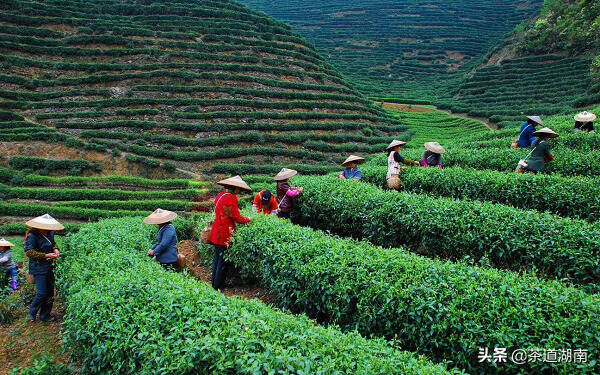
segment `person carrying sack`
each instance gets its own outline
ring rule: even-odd
[[[558,137],[559,135],[551,129],[546,127],[534,133],[534,136],[538,137],[532,145],[532,150],[525,159],[521,159],[517,167],[517,172],[522,173],[525,171],[530,171],[537,174],[545,169],[545,163],[554,160],[554,156],[550,152],[550,146],[548,142],[549,139]]]
[[[536,130],[536,124],[543,126],[543,122],[540,116],[527,116],[527,121],[521,125],[521,131],[518,139],[513,141],[511,148],[519,148],[517,147],[525,148],[529,148],[535,140],[535,136],[533,134]]]
[[[54,259],[60,258],[60,253],[57,245],[54,239],[54,231],[59,230],[63,230],[64,226],[48,214],[46,214],[27,221],[25,224],[31,228],[25,234],[25,253],[29,259],[29,274],[33,276],[35,280],[36,294],[30,306],[28,314],[31,322],[35,322],[39,311],[39,320],[45,322],[51,322],[56,319],[51,314],[54,298],[54,285],[55,281],[54,272]]]
[[[295,198],[299,193],[303,191],[303,187],[291,187],[288,180],[297,174],[296,170],[285,168],[282,169],[273,179],[278,182],[276,190],[279,207],[279,211],[278,216],[284,218],[290,218],[294,205]]]
[[[404,166],[400,166],[400,163],[408,165],[419,165],[419,161],[414,161],[410,159],[404,158],[399,152],[404,145],[406,145],[406,142],[398,140],[393,140],[386,149],[386,151],[388,154],[388,169],[386,177],[388,188],[398,190],[401,186],[401,181],[399,177],[400,170],[405,168]]]
[[[157,242],[147,251],[147,255],[151,257],[154,256],[157,262],[158,262],[167,270],[177,270],[182,266],[177,249],[178,240],[175,227],[173,226],[172,222],[178,215],[174,212],[158,208],[151,214],[144,219],[143,222],[150,225],[158,225],[159,227],[157,234]]]
[[[252,189],[244,182],[240,176],[235,176],[230,178],[219,181],[218,184],[224,187],[223,191],[218,194],[215,199],[215,218],[212,224],[209,240],[214,246],[215,252],[213,261],[211,281],[214,289],[219,290],[224,288],[229,265],[225,260],[224,255],[229,245],[231,236],[236,230],[236,224],[244,224],[250,222],[251,218],[242,216],[239,211],[237,195],[244,191],[252,192]]]

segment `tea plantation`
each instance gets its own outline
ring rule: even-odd
[[[0,127],[0,140],[7,142],[58,142],[72,148],[95,151],[122,158],[122,162],[153,168],[159,165],[172,170],[179,167],[197,173],[215,164],[314,164],[331,161],[334,154],[347,151],[356,144],[366,154],[380,149],[390,135],[403,132],[403,125],[362,96],[309,44],[283,24],[232,1],[194,1],[174,0],[158,3],[151,1],[46,1],[11,0],[0,3],[0,108],[5,114]]]
[[[594,44],[590,37],[576,38],[564,18],[582,13],[587,2],[568,2],[568,12],[555,1],[532,0],[434,1],[243,1],[257,10],[230,0],[5,0],[0,5],[0,236],[15,242],[15,260],[29,262],[22,245],[26,219],[48,213],[66,225],[59,239],[61,256],[54,262],[61,307],[59,322],[64,354],[80,374],[598,374],[600,349],[600,137],[595,133],[573,132],[573,114],[585,110],[600,114],[592,53],[564,53],[561,48]],[[233,270],[222,294],[206,283],[215,249],[198,237],[213,218],[217,179],[239,173],[254,191],[239,196],[240,209],[252,222],[238,226],[225,255]],[[510,148],[526,115],[538,115],[560,136],[549,141],[554,158],[540,174],[513,172],[530,150]],[[157,237],[157,228],[141,220],[158,207],[177,212],[175,225],[180,247],[193,257],[182,272],[167,271],[145,254]],[[301,188],[289,220],[250,212],[249,203],[257,191],[276,188],[273,177],[284,165],[300,172],[289,183]],[[400,154],[420,161],[425,142],[438,141],[445,149],[442,168],[410,166],[400,171],[400,191],[387,189],[388,145],[393,138],[407,141]],[[10,296],[0,293],[0,343],[18,343],[19,331],[13,323],[25,317],[33,291],[21,271],[24,287]],[[337,179],[348,153],[366,157],[360,181]],[[536,24],[536,18],[563,25],[570,42],[558,43],[554,27]],[[271,298],[266,302],[240,297],[245,287],[258,287]],[[15,369],[14,374],[54,373],[51,365],[43,370]],[[526,351],[526,361],[518,364],[510,353]],[[541,40],[553,47],[545,54],[536,47]],[[488,349],[495,360],[481,359]],[[496,358],[506,348],[506,360]]]

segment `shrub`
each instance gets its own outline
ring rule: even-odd
[[[600,276],[600,226],[580,220],[572,219],[485,202],[463,201],[395,191],[384,191],[377,187],[360,182],[339,180],[334,178],[296,177],[295,183],[305,188],[304,194],[300,195],[297,213],[300,220],[318,228],[332,230],[340,234],[363,238],[382,246],[395,246],[406,245],[414,249],[420,249],[428,255],[456,259],[466,258],[478,261],[486,257],[495,267],[520,271],[536,270],[550,278],[559,278],[578,283],[597,283]]]
[[[266,306],[260,302],[227,297],[213,290],[206,284],[179,273],[168,272],[144,255],[157,228],[142,224],[140,217],[124,220],[107,220],[91,225],[68,237],[63,244],[63,257],[57,268],[57,283],[67,302],[67,313],[62,330],[69,351],[82,368],[82,373],[115,373],[128,374],[151,373],[261,373],[265,372],[326,373],[337,371],[355,373],[449,373],[440,365],[433,365],[424,358],[396,350],[377,339],[367,340],[355,333],[342,334],[336,327],[323,328],[304,317],[289,315]]]
[[[289,221],[260,215],[249,224],[238,227],[228,256],[245,274],[257,277],[274,293],[279,303],[295,312],[301,312],[326,323],[335,323],[348,330],[358,329],[362,333],[395,338],[399,346],[426,354],[436,360],[449,360],[470,373],[597,373],[597,362],[581,365],[573,364],[531,363],[521,366],[509,362],[500,364],[478,362],[477,357],[478,348],[506,347],[509,351],[524,348],[582,348],[596,354],[600,343],[600,331],[595,322],[600,316],[600,300],[597,294],[591,295],[555,281],[542,280],[533,276],[425,258],[401,249],[376,247],[366,242],[337,238],[319,231],[293,225]]]

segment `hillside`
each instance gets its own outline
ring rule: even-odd
[[[366,153],[380,150],[391,135],[397,136],[403,129],[402,125],[358,94],[322,56],[284,24],[232,1],[204,1],[170,0],[159,3],[152,1],[68,1],[52,0],[46,1],[11,0],[0,3],[0,141],[0,150],[5,166],[13,156],[73,159],[82,158],[97,165],[88,173],[144,174],[155,177],[171,173],[177,169],[197,173],[222,173],[245,172],[262,163],[269,172],[283,165],[303,164],[302,171],[320,173],[330,170],[325,164],[339,162],[346,151]],[[26,166],[40,162],[26,159]]]
[[[511,36],[502,41],[488,54],[486,64],[465,77],[461,84],[445,98],[438,100],[438,104],[458,112],[467,112],[473,115],[489,117],[500,125],[519,124],[523,113],[534,113],[544,115],[556,113],[573,113],[584,107],[600,102],[600,87],[598,83],[600,76],[600,3],[592,1],[568,1],[546,0],[541,13],[519,26]]]
[[[330,58],[333,64],[341,70],[356,86],[369,95],[421,100],[435,97],[444,86],[439,82],[459,78],[461,74],[477,65],[481,57],[507,33],[538,10],[543,2],[538,0],[486,0],[482,1],[420,0],[364,0],[351,2],[340,0],[326,0],[315,2],[296,0],[242,0],[242,2],[271,15],[292,25]]]

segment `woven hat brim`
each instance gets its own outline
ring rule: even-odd
[[[596,120],[597,116],[595,114],[589,113],[590,116],[589,117],[585,117],[581,115],[583,114],[577,114],[574,118],[575,121],[584,122],[590,122]]]
[[[296,170],[291,170],[291,171],[281,174],[276,175],[274,178],[275,181],[279,181],[286,180],[294,176],[298,173]]]
[[[235,187],[240,188],[245,190],[248,191],[252,191],[252,189],[248,186],[242,186],[239,184],[237,184],[225,183],[218,182],[216,183],[224,187],[230,187],[228,188]]]
[[[353,158],[349,158],[340,165],[346,167],[351,163],[361,164],[361,163],[365,162],[365,158],[359,157],[357,157]]]
[[[528,119],[534,122],[539,125],[540,125],[544,126],[543,121],[541,118],[537,118],[534,116],[527,116],[527,120]]]
[[[441,146],[436,146],[428,142],[426,143],[425,144],[425,148],[430,151],[438,154],[442,154],[446,152],[444,148]]]
[[[178,215],[177,214],[173,212],[169,212],[167,215],[160,217],[153,216],[153,214],[150,215],[143,220],[144,223],[154,225],[166,223],[171,221],[178,217]]]
[[[388,150],[389,150],[395,147],[400,146],[402,147],[403,146],[407,144],[407,142],[401,141],[394,141],[385,149]]]
[[[34,219],[28,221],[24,224],[32,228],[46,230],[50,230],[54,231],[58,230],[62,230],[66,227],[59,223],[55,224],[45,223],[41,223],[37,221]]]
[[[6,241],[0,241],[0,247],[14,247],[15,245],[11,243],[10,242],[5,240]]]

